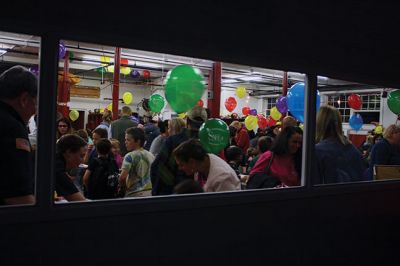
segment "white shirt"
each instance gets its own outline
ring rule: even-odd
[[[241,186],[240,181],[235,172],[224,160],[217,156],[213,154],[208,154],[210,161],[210,167],[209,172],[206,183],[205,182],[204,188],[205,192],[209,192],[228,191],[240,190]]]

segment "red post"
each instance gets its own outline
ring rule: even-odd
[[[67,104],[69,100],[70,85],[69,72],[69,53],[67,50],[65,54],[64,65],[62,82],[58,82],[58,106],[57,110],[65,117],[68,117],[69,113],[69,108]]]
[[[283,74],[282,87],[282,96],[286,96],[287,95],[288,87],[288,75],[286,71],[285,70]]]
[[[120,62],[121,52],[121,48],[117,47],[115,48],[114,65],[114,78],[112,96],[112,108],[113,120],[119,119],[118,118],[118,114],[119,94],[119,88],[120,68]]]
[[[213,65],[212,71],[210,71],[209,80],[209,89],[212,93],[212,98],[208,100],[208,107],[210,111],[210,117],[213,118],[219,118],[220,116],[220,110],[221,88],[221,63],[216,61]]]

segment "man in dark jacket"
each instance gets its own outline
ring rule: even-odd
[[[175,159],[172,155],[172,151],[183,142],[191,138],[198,138],[199,127],[207,120],[207,113],[205,109],[199,106],[195,106],[187,112],[187,127],[181,133],[171,136],[166,139],[165,143],[160,152],[155,159],[151,167],[152,195],[165,195],[172,194],[175,186],[183,180],[189,178],[193,178],[193,176],[188,176],[183,172],[179,170],[176,164]]]
[[[144,149],[148,150],[149,152],[152,143],[154,139],[160,135],[160,131],[157,125],[158,121],[158,116],[150,117],[152,116],[147,116],[146,119],[147,120],[145,126],[144,124],[144,128],[146,139],[146,143],[145,141]]]
[[[0,75],[0,118],[2,125],[0,133],[0,146],[2,150],[0,154],[0,168],[2,172],[0,176],[0,205],[4,204],[8,205],[19,204],[35,204],[34,189],[34,168],[32,156],[32,150],[28,136],[27,124],[32,115],[36,112],[37,96],[37,91],[38,87],[35,75],[25,68],[21,66],[14,66]]]
[[[125,132],[127,128],[133,127],[137,127],[139,123],[132,121],[130,117],[132,114],[131,108],[127,106],[123,106],[122,109],[121,113],[121,118],[112,122],[110,128],[110,132],[109,137],[112,138],[116,139],[121,143],[120,147],[121,155],[124,156],[127,152],[127,150],[124,143],[125,143]]]

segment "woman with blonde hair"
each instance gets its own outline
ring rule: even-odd
[[[373,180],[373,169],[375,165],[400,165],[400,151],[399,147],[400,143],[400,125],[392,124],[386,128],[383,134],[383,138],[372,147],[370,159],[370,163],[368,172],[368,176],[369,180]]]
[[[170,120],[168,126],[168,130],[169,136],[175,135],[180,133],[182,130],[182,129],[186,127],[185,121],[183,119],[179,118],[174,118]]]
[[[353,182],[362,180],[363,174],[365,170],[364,164],[362,159],[362,155],[356,147],[350,143],[343,133],[341,116],[339,111],[335,108],[329,105],[321,106],[321,107],[317,115],[316,134],[316,143],[315,150],[316,156],[315,183],[323,184],[332,183]]]

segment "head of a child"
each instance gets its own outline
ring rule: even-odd
[[[144,130],[142,128],[134,127],[130,127],[132,128],[128,128],[125,132],[125,142],[126,148],[129,152],[130,151],[136,150],[142,148],[144,144],[146,139]]]
[[[242,149],[237,146],[231,145],[233,146],[229,146],[226,150],[225,157],[226,155],[226,160],[229,162],[234,162],[238,164],[242,161],[243,157],[243,154]]]
[[[111,145],[111,152],[115,155],[120,154],[120,142],[116,139],[110,139]]]
[[[99,157],[108,157],[108,155],[111,151],[111,143],[108,139],[104,138],[97,140],[96,149]]]

